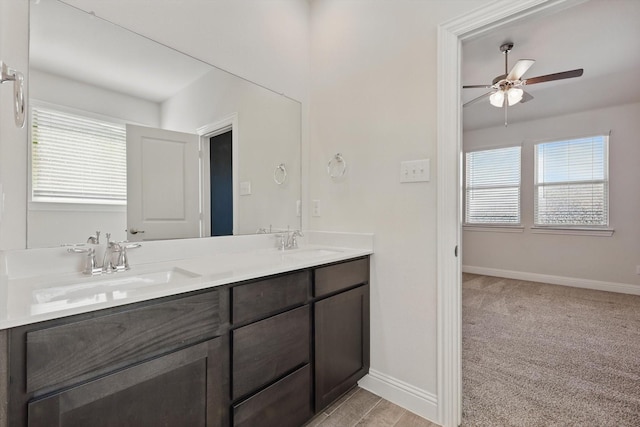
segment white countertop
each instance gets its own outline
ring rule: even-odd
[[[120,273],[104,274],[97,276],[86,276],[78,271],[50,274],[19,275],[15,278],[5,274],[0,280],[0,329],[4,329],[137,302],[179,294],[316,266],[373,254],[373,246],[354,248],[319,244],[304,244],[298,249],[280,251],[274,248],[245,249],[228,252],[215,252],[208,255],[158,262],[132,263],[131,270]],[[328,239],[318,239],[323,242]]]

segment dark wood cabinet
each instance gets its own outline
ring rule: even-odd
[[[8,426],[113,426],[180,425],[179,419],[189,420],[188,425],[229,426],[229,292],[227,288],[208,290],[117,307],[15,328],[9,331],[9,367],[11,375]]]
[[[368,372],[369,366],[369,287],[367,282],[357,287],[315,302],[314,308],[315,342],[315,407],[318,412],[351,388]],[[348,262],[341,265],[342,270],[348,266]]]
[[[188,426],[216,427],[229,425],[225,399],[228,351],[222,336],[130,367],[86,383],[28,402],[28,427],[97,427]]]
[[[212,337],[223,333],[229,315],[224,291],[216,290],[209,292],[121,311],[26,332],[26,392],[54,390],[92,378]]]
[[[305,269],[254,280],[27,325],[0,332],[0,398],[6,395],[6,406],[0,401],[0,424],[19,427],[204,426],[298,427],[354,385],[369,369],[369,259],[364,257],[319,267]]]

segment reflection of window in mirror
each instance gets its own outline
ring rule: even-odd
[[[126,134],[124,124],[110,121],[106,118],[69,110],[61,107],[31,102],[31,201],[39,203],[66,203],[108,205],[126,205]]]

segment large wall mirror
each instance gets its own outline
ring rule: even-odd
[[[116,240],[150,240],[247,234],[300,228],[299,203],[301,195],[301,104],[296,101],[195,59],[57,0],[38,0],[30,3],[29,130],[30,138],[27,246],[33,248],[85,242],[98,230]]]

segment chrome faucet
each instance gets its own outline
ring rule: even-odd
[[[124,266],[120,267],[119,260],[121,251],[122,251],[120,244],[112,241],[108,241],[106,250],[103,257],[102,270],[104,273],[111,274],[109,273],[124,271]],[[116,257],[116,261],[114,263],[114,257]],[[106,237],[109,239],[109,235]]]
[[[122,272],[130,269],[127,252],[126,250],[140,247],[141,243],[133,243],[129,245],[127,241],[119,242],[114,242],[110,241],[104,254],[102,271],[107,274],[115,272]]]
[[[100,244],[100,231],[96,231],[96,234],[91,236],[87,239],[87,243],[94,244]]]
[[[125,271],[130,269],[127,252],[128,249],[140,247],[141,243],[130,243],[126,241],[116,242],[110,240],[111,234],[106,232],[107,243],[101,266],[97,264],[96,257],[96,250],[92,247],[76,246],[66,249],[70,253],[81,253],[86,254],[86,260],[83,274],[94,276],[104,273],[108,274],[112,273]],[[89,243],[94,243],[93,238],[98,242],[99,236],[99,231],[95,236],[91,236]]]
[[[298,247],[297,237],[302,237],[303,233],[299,230],[295,230],[293,231],[287,231],[286,233],[276,234],[276,248],[282,251],[292,249],[297,249]]]
[[[299,230],[295,230],[292,232],[288,233],[288,237],[286,247],[288,249],[297,249],[298,247],[297,237],[303,237],[303,233]]]

